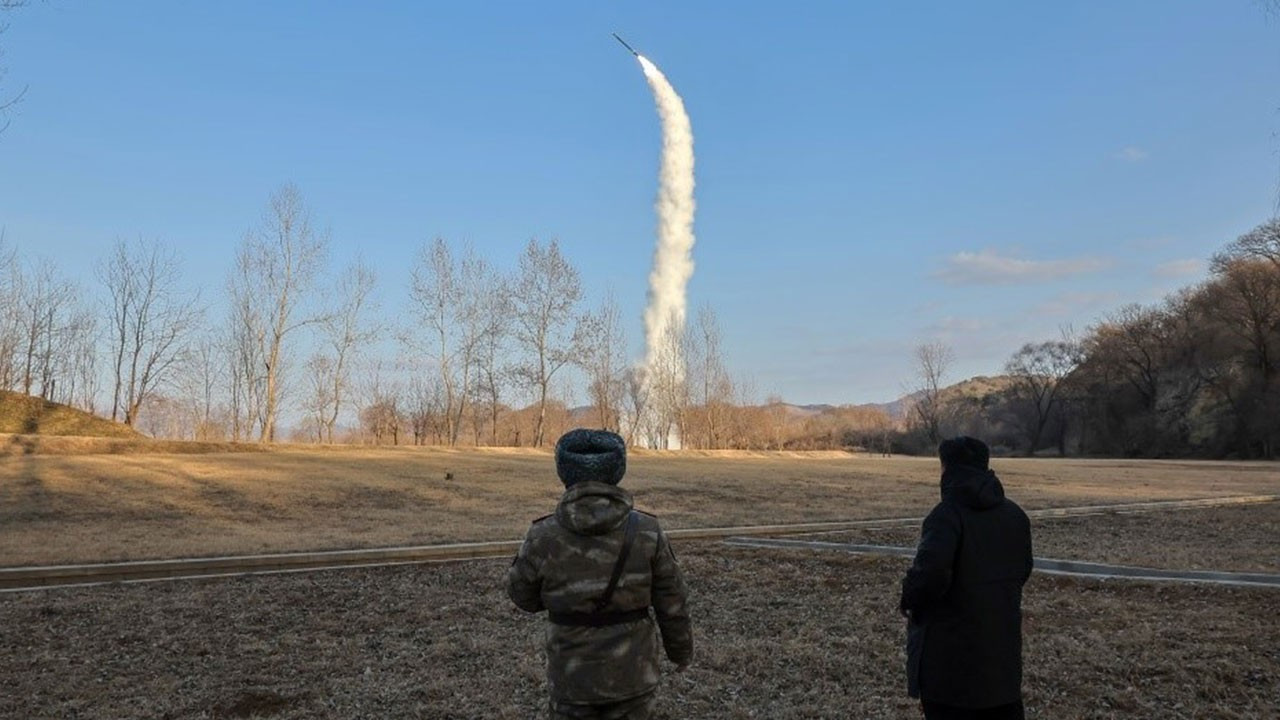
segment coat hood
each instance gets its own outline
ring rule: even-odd
[[[1002,484],[992,470],[961,465],[957,465],[944,468],[941,479],[941,495],[944,500],[950,499],[964,506],[977,510],[984,510],[995,507],[1003,503],[1005,497]]]
[[[575,483],[564,492],[555,512],[556,519],[561,526],[581,535],[599,535],[617,528],[626,518],[634,506],[630,493],[617,486],[596,481],[583,481]]]

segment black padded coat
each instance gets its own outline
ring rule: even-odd
[[[908,694],[936,703],[969,708],[986,708],[1016,702],[1021,698],[1021,593],[1033,565],[1029,518],[1016,503],[1005,498],[1003,488],[993,471],[960,465],[945,468],[941,482],[941,501],[925,519],[916,556],[903,581],[900,608],[909,615],[907,647]]]

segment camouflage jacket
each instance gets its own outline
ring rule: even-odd
[[[548,679],[552,701],[590,704],[614,702],[654,691],[659,681],[657,624],[668,659],[682,665],[692,658],[692,643],[686,588],[679,566],[656,517],[636,511],[636,537],[611,600],[602,612],[613,613],[653,607],[652,617],[601,627],[548,624],[546,642]],[[565,491],[555,513],[534,521],[508,572],[507,592],[517,606],[529,612],[586,613],[593,611],[595,602],[603,596],[623,544],[625,524],[634,504],[629,493],[619,487],[597,482],[579,482]]]

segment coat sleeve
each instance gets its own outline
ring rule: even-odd
[[[542,583],[533,540],[530,533],[523,542],[507,573],[507,593],[516,606],[528,612],[537,612],[544,609],[541,597],[541,589]]]
[[[1030,577],[1034,568],[1034,563],[1033,544],[1030,527],[1029,518],[1026,522],[1025,543],[1025,572],[1021,582],[1025,584]]]
[[[651,603],[654,609],[667,657],[676,664],[683,665],[691,662],[693,651],[693,641],[687,601],[688,595],[683,576],[672,549],[664,533],[659,528],[657,547],[652,563]]]
[[[939,503],[923,522],[921,537],[914,560],[903,581],[900,608],[903,612],[910,611],[913,615],[927,610],[941,599],[951,585],[954,563],[962,531],[960,522],[954,510]]]

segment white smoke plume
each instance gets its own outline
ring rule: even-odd
[[[693,136],[690,122],[682,100],[659,69],[644,56],[637,56],[654,97],[662,128],[662,148],[658,195],[655,204],[658,223],[656,248],[650,278],[648,304],[644,314],[646,342],[645,368],[652,379],[661,359],[663,340],[671,333],[682,334],[686,315],[686,289],[694,268],[691,252],[695,241],[693,226],[695,209]]]

